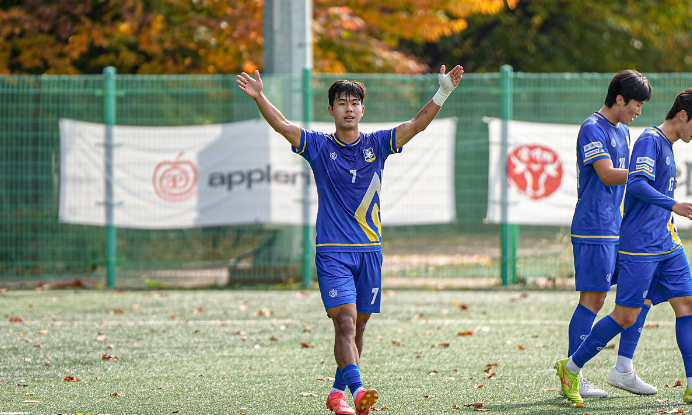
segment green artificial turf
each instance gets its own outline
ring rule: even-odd
[[[322,307],[318,291],[261,290],[81,291],[53,290],[11,290],[0,297],[0,413],[63,414],[329,414],[324,404],[334,376],[333,328]],[[568,322],[576,304],[577,294],[571,291],[448,290],[384,290],[381,314],[372,317],[368,325],[361,365],[365,386],[378,389],[381,398],[375,407],[385,414],[446,414],[475,413],[474,408],[463,405],[478,402],[490,413],[515,414],[653,414],[678,408],[690,411],[681,399],[685,387],[666,387],[686,380],[675,337],[674,316],[668,304],[652,308],[645,329],[634,360],[640,376],[660,389],[657,396],[637,396],[612,388],[605,381],[617,355],[617,339],[583,370],[589,380],[611,393],[609,398],[587,400],[584,408],[569,407],[557,393],[558,381],[552,364],[566,354]],[[610,296],[599,318],[611,309],[614,293]],[[64,381],[69,375],[78,378],[79,382]]]

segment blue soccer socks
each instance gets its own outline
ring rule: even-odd
[[[636,321],[633,325],[622,332],[620,340],[618,355],[632,359],[644,326],[647,315],[651,307],[650,305],[644,304],[638,316]]]
[[[345,390],[347,386],[345,380],[344,382],[343,374],[340,368],[337,365],[337,367],[335,375],[335,379],[331,392],[339,392],[343,393]]]
[[[343,379],[348,386],[354,398],[358,389],[363,387],[360,370],[358,366],[354,364],[350,364],[342,370],[343,375]]]
[[[597,314],[581,304],[578,304],[574,312],[569,325],[569,341],[568,356],[571,356],[578,348],[589,333],[590,333]]]
[[[676,335],[678,346],[682,355],[687,378],[692,377],[692,315],[681,317],[676,318]]]
[[[609,341],[619,334],[624,330],[621,325],[616,322],[609,314],[596,323],[593,327],[590,333],[572,356],[572,360],[577,366],[581,368],[607,345]]]

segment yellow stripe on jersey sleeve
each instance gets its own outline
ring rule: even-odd
[[[655,180],[655,175],[651,174],[649,171],[642,169],[638,169],[640,170],[636,170],[629,173],[628,176],[637,173],[644,173],[650,177]]]
[[[584,159],[584,162],[586,162],[602,156],[604,156],[608,158],[611,158],[609,154],[610,153],[604,152],[603,153],[599,153],[595,155],[588,158]]]
[[[305,150],[307,146],[307,135],[305,129],[301,129],[301,143],[303,144],[301,149],[296,148],[299,150],[296,154],[302,154]]]

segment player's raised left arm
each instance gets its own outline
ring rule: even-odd
[[[456,65],[449,73],[445,74],[445,66],[442,65],[438,77],[440,86],[437,92],[434,96],[418,113],[413,119],[403,123],[396,128],[396,141],[397,147],[401,147],[409,141],[417,134],[425,129],[437,115],[440,111],[441,107],[447,98],[457,86],[461,80],[464,71],[462,66]]]

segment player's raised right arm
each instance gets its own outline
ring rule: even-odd
[[[254,99],[262,115],[272,128],[277,132],[286,138],[289,143],[295,147],[299,147],[301,136],[301,128],[295,124],[286,119],[284,115],[271,103],[263,93],[263,83],[260,76],[259,71],[256,70],[253,77],[244,72],[237,76],[237,81],[238,87],[250,97]]]

